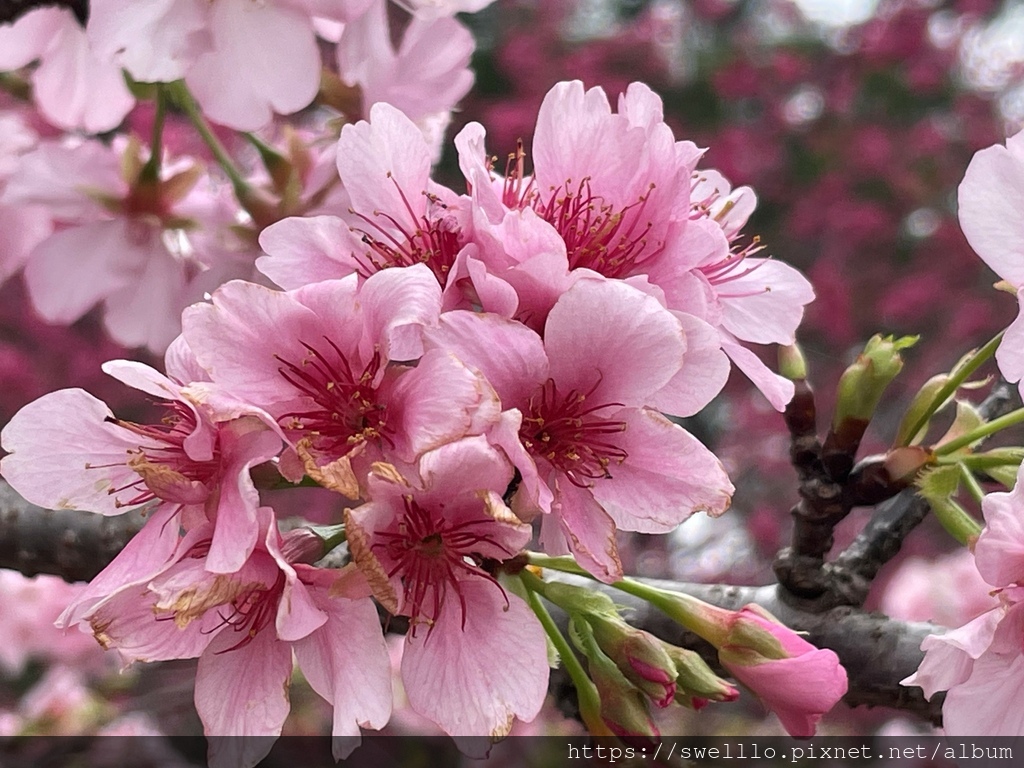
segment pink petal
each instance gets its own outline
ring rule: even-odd
[[[343,127],[338,149],[338,169],[344,184],[350,193],[353,208],[379,226],[389,229],[393,226],[382,215],[390,216],[398,221],[411,223],[410,217],[420,218],[426,210],[426,199],[423,194],[427,187],[431,163],[430,151],[419,129],[400,111],[386,103],[377,103],[371,108],[369,121]]]
[[[650,410],[625,409],[613,415],[611,419],[625,422],[626,428],[617,442],[629,457],[619,465],[611,464],[607,469],[612,478],[594,481],[593,495],[620,529],[649,533],[664,533],[673,529],[696,511],[704,511],[714,516],[722,514],[729,506],[734,489],[720,461],[693,436],[661,415]]]
[[[268,461],[281,450],[281,438],[254,418],[235,420],[220,430],[222,481],[216,509],[216,524],[205,567],[213,573],[233,573],[239,570],[252,554],[259,536],[260,527],[258,515],[259,495],[251,479],[250,470],[253,466]]]
[[[1004,614],[1003,609],[994,609],[985,613],[963,626],[940,635],[928,635],[921,644],[921,650],[925,651],[925,657],[915,674],[900,682],[905,686],[917,686],[922,688],[926,697],[930,699],[936,692],[950,689],[968,679],[976,660],[984,654],[992,643],[997,627]]]
[[[43,318],[50,322],[68,324],[78,319],[101,300],[129,286],[137,275],[140,254],[132,248],[127,221],[118,220],[84,225],[56,233],[36,247],[25,269],[25,278],[33,305]]]
[[[1003,339],[996,352],[996,358],[999,369],[1005,378],[1011,382],[1024,382],[1024,291],[1018,293],[1018,301],[1023,308],[1019,310],[1018,315],[1005,331]]]
[[[71,14],[59,8],[38,8],[30,11],[13,23],[0,26],[0,70],[12,70],[19,69],[42,57],[55,42],[63,25],[65,14]]]
[[[629,123],[624,117],[612,115],[607,97],[601,88],[586,90],[580,81],[558,83],[546,95],[539,110],[533,142],[533,157],[538,189],[559,188],[569,180],[577,182],[601,169],[594,192],[597,196],[614,191],[611,187],[612,180],[617,180],[620,186],[635,175],[638,154],[642,149],[629,140]]]
[[[254,130],[262,127],[272,119],[273,113],[290,114],[308,106],[316,95],[319,85],[321,64],[310,17],[304,13],[280,4],[252,3],[247,0],[218,0],[210,9],[210,27],[214,42],[213,50],[199,57],[186,77],[186,81],[206,115],[213,121],[238,130]]]
[[[345,222],[334,216],[315,216],[311,217],[290,217],[269,226],[262,231],[259,238],[260,246],[270,255],[257,257],[256,265],[259,270],[281,287],[288,290],[324,280],[342,278],[358,270],[358,264],[352,257],[354,253],[361,253],[364,248]]]
[[[751,666],[726,665],[730,673],[757,693],[779,718],[789,734],[797,738],[809,738],[814,735],[818,721],[845,695],[848,686],[846,673],[834,651],[815,649],[800,656],[775,660]]]
[[[3,448],[10,453],[0,461],[3,477],[28,501],[48,509],[81,509],[105,515],[121,514],[128,508],[124,506],[139,490],[129,487],[117,494],[108,491],[129,486],[141,479],[127,464],[128,452],[139,448],[142,438],[112,423],[113,415],[104,403],[79,388],[50,393],[22,408],[4,428],[0,436]]]
[[[723,305],[722,325],[740,340],[763,344],[773,343],[792,344],[795,338],[795,332],[803,317],[803,306],[814,300],[814,291],[807,279],[791,266],[774,260],[746,258],[738,268],[750,273],[715,288]]]
[[[494,392],[484,380],[451,355],[440,350],[433,350],[424,355],[417,366],[402,375],[388,395],[389,424],[396,428],[397,436],[395,448],[396,455],[403,460],[411,462],[425,452],[469,434],[479,434],[498,419],[500,404]]]
[[[155,353],[162,354],[180,331],[181,312],[188,302],[185,296],[186,284],[185,266],[168,251],[162,240],[163,230],[150,229],[145,242],[137,242],[135,255],[140,269],[131,285],[108,294],[105,298],[104,325],[114,340],[127,347],[146,347]]]
[[[460,583],[468,607],[463,628],[459,600],[446,600],[433,631],[407,635],[402,662],[403,681],[410,704],[417,712],[433,720],[451,735],[500,737],[508,734],[516,718],[530,722],[539,712],[547,691],[548,669],[545,635],[536,618],[522,600],[513,594],[507,594],[508,608],[497,587],[480,579]]]
[[[958,202],[960,225],[971,247],[997,275],[1011,283],[1015,288],[1024,285],[1024,223],[1021,219],[1016,201],[1024,194],[1024,149],[1015,143],[1014,147],[992,146],[977,153],[969,165],[958,191]]]
[[[210,611],[181,628],[173,621],[158,620],[154,610],[154,595],[143,586],[134,586],[122,589],[106,600],[87,617],[97,639],[104,648],[115,648],[126,662],[151,662],[200,657],[216,636],[215,631],[224,624],[217,611]]]
[[[422,353],[422,335],[424,327],[435,325],[440,312],[441,294],[439,285],[428,267],[422,263],[407,268],[383,270],[374,274],[363,284],[359,297],[363,312],[365,327],[364,348],[368,354],[378,345],[389,360],[407,361],[419,358]]]
[[[78,623],[110,596],[127,585],[147,583],[170,564],[180,541],[178,521],[173,519],[179,512],[178,505],[160,504],[152,511],[146,524],[128,543],[107,567],[81,590],[73,603],[61,615],[55,624],[64,629]]]
[[[91,0],[87,33],[97,56],[117,63],[128,71],[135,80],[142,82],[170,82],[182,78],[199,54],[208,49],[212,41],[204,30],[208,20],[209,4],[201,0],[156,0],[143,4],[130,0]]]
[[[170,378],[184,385],[196,382],[209,382],[208,372],[200,366],[193,352],[185,340],[180,334],[167,348],[164,358],[164,368]]]
[[[116,128],[135,105],[135,99],[128,90],[120,67],[98,58],[89,45],[85,32],[69,12],[64,12],[61,27],[53,45],[32,77],[34,98],[44,116],[51,122],[61,128],[83,130],[89,133],[99,133]]]
[[[251,642],[235,650],[228,650],[239,641],[234,631],[221,631],[200,658],[196,674],[195,691],[195,704],[207,736],[258,737],[278,737],[289,710],[288,687],[292,670],[292,655],[289,645],[278,641],[273,631],[265,630],[257,633]],[[251,768],[263,758],[273,745],[272,739],[215,739],[211,742],[210,763],[213,768],[234,768],[239,765]]]
[[[257,403],[270,403],[294,396],[294,390],[280,374],[281,363],[274,355],[299,362],[306,354],[298,341],[314,344],[323,339],[324,329],[314,312],[289,295],[250,283],[232,281],[214,292],[212,304],[195,305],[185,310],[182,317],[183,333],[201,366],[207,370],[214,381],[222,384],[237,396],[248,398]]]
[[[369,600],[349,600],[342,598],[328,598],[321,592],[318,601],[329,618],[322,628],[294,644],[295,657],[310,686],[334,707],[332,734],[336,737],[360,736],[360,728],[380,729],[389,721],[392,707],[390,663],[375,604]]]
[[[773,372],[752,352],[723,334],[722,348],[732,361],[755,385],[765,396],[769,402],[777,411],[782,412],[793,396],[795,386],[792,382]]]
[[[448,350],[466,365],[481,372],[500,397],[504,409],[527,406],[531,393],[548,378],[548,362],[541,339],[538,335],[521,324],[489,313],[482,314],[468,311],[455,311],[442,314],[438,327],[426,332],[431,345],[438,349]]]
[[[1021,691],[1024,686],[1024,657],[1019,652],[1007,655],[987,653],[975,661],[969,678],[964,682],[950,689],[943,704],[943,732],[948,736],[1024,736],[1024,709],[1020,708]]]
[[[623,574],[615,540],[615,524],[609,515],[594,498],[591,490],[574,486],[563,476],[557,476],[554,501],[550,518],[545,518],[542,536],[545,550],[552,554],[561,554],[564,550],[560,547],[566,545],[583,567],[600,580],[609,583],[620,580]],[[561,537],[555,533],[554,524],[556,518],[560,524]],[[551,536],[558,548],[550,549]]]
[[[978,571],[989,584],[1000,587],[1010,585],[1024,579],[1024,485],[1018,483],[1010,493],[997,492],[988,494],[983,498],[982,509],[987,524],[975,546],[975,554]]]
[[[454,500],[464,496],[473,500],[472,507],[478,511],[483,511],[478,492],[487,490],[503,493],[512,478],[511,467],[503,455],[489,444],[482,435],[452,442],[424,455],[420,461],[419,472],[424,492],[417,494],[417,500],[425,506],[452,507]],[[524,547],[530,537],[527,533],[527,538],[518,544],[517,548]]]
[[[685,349],[685,335],[677,319],[655,299],[620,281],[585,279],[576,282],[558,301],[549,314],[545,328],[544,341],[551,368],[551,376],[564,391],[577,390],[599,403],[613,402],[628,406],[645,404],[648,398],[667,384],[680,370]]]
[[[0,285],[25,265],[33,249],[52,234],[52,223],[46,208],[35,206],[22,206],[8,205],[0,203]]]
[[[710,325],[695,317],[681,312],[673,312],[686,334],[686,350],[681,369],[648,403],[661,412],[683,417],[690,416],[700,411],[724,388],[728,378],[730,367],[729,359],[722,349],[719,334]]]

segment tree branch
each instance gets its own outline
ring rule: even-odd
[[[105,517],[90,513],[71,510],[44,510],[23,500],[6,482],[0,481],[0,568],[16,570],[27,576],[50,574],[59,576],[70,582],[91,580],[115,557],[142,526],[145,517],[137,511],[113,517]]]
[[[879,505],[867,525],[841,554],[824,567],[830,605],[862,606],[867,597],[873,580],[883,565],[897,555],[905,538],[927,515],[930,506],[912,489],[906,489],[890,500]],[[1000,380],[977,408],[984,419],[991,420],[1014,410],[1019,404],[1016,387]]]

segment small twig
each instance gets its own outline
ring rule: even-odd
[[[34,9],[50,6],[58,6],[72,11],[79,22],[84,26],[87,21],[89,13],[89,0],[0,0],[0,24],[13,22]]]
[[[859,607],[866,599],[872,582],[879,570],[899,552],[904,539],[927,515],[930,506],[912,489],[906,489],[893,499],[878,506],[870,521],[849,546],[833,562],[825,566],[826,580],[831,605],[843,605]],[[1001,381],[996,383],[991,392],[979,406],[979,413],[987,420],[997,418],[1015,409],[1019,402],[1015,387]]]
[[[800,500],[791,511],[794,521],[794,528],[791,546],[782,550],[776,559],[774,567],[777,578],[786,590],[801,598],[816,598],[825,592],[826,588],[822,570],[825,556],[833,545],[833,528],[850,510],[843,505],[843,486],[831,479],[822,459],[822,446],[816,434],[816,411],[813,392],[805,380],[795,381],[796,391],[783,416],[791,435],[790,458],[798,475]]]
[[[112,517],[71,510],[45,510],[30,504],[13,491],[7,483],[0,481],[0,568],[16,570],[27,576],[42,574],[57,575],[70,582],[91,580],[115,557],[142,526],[144,518],[138,511]]]

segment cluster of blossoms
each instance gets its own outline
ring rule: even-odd
[[[495,174],[480,125],[469,125],[456,139],[468,193],[459,195],[430,179],[433,148],[413,120],[391,104],[376,103],[367,120],[344,126],[336,149],[340,204],[327,214],[286,218],[263,229],[257,268],[280,289],[235,279],[183,313],[181,334],[167,348],[164,374],[140,363],[113,360],[104,371],[164,404],[167,414],[158,424],[129,423],[83,390],[60,390],[25,406],[3,430],[3,477],[24,497],[41,506],[111,515],[141,508],[148,517],[142,531],[62,615],[63,626],[81,625],[128,661],[199,657],[195,702],[209,734],[278,735],[289,707],[286,690],[294,657],[313,689],[333,704],[338,755],[362,727],[382,728],[391,711],[389,659],[374,601],[408,622],[401,674],[411,707],[453,735],[505,735],[516,718],[532,720],[547,693],[548,653],[542,625],[505,579],[534,535],[549,555],[569,553],[598,579],[610,583],[623,577],[615,531],[667,532],[699,509],[716,516],[729,506],[733,487],[716,456],[668,417],[696,414],[721,388],[734,361],[780,410],[792,395],[792,383],[772,373],[744,343],[789,343],[812,292],[805,278],[738,236],[755,203],[750,189],[732,190],[718,173],[697,171],[700,149],[671,135],[657,97],[643,85],[631,85],[613,111],[603,91],[574,82],[556,85],[540,109],[530,174],[522,147],[510,155],[504,177]],[[307,478],[347,499],[343,531],[281,530],[274,510],[262,503],[250,469],[273,466],[285,484]],[[314,565],[344,538],[353,561],[341,570]],[[166,169],[148,188],[179,193],[191,185]],[[93,196],[111,207],[133,201],[130,193]],[[258,759],[262,746],[248,745],[245,760]],[[145,177],[143,159],[128,167]]]
[[[390,102],[414,120],[436,154],[454,107],[472,86],[473,35],[452,15],[489,5],[479,0],[410,3],[414,15],[398,34],[389,20],[387,0],[249,2],[245,0],[194,1],[151,4],[101,0],[90,4],[85,27],[66,8],[39,8],[0,28],[0,71],[16,70],[3,85],[31,92],[31,106],[0,101],[0,282],[22,269],[34,309],[50,323],[72,324],[99,303],[107,332],[119,344],[161,354],[180,331],[181,310],[231,278],[255,279],[256,236],[270,223],[290,215],[314,213],[332,198],[336,119],[359,120],[375,102]],[[289,167],[282,175],[250,179],[239,168],[226,168],[232,186],[205,170],[209,160],[230,162],[206,118],[235,131],[262,131],[248,139]],[[298,112],[315,103],[334,117],[315,125],[302,116],[282,135],[273,118]],[[113,143],[81,137],[123,128]],[[148,148],[133,134],[152,130],[152,146]],[[139,99],[158,93],[155,114]],[[210,149],[189,130],[188,121],[198,125]],[[286,145],[287,160],[269,144]]]

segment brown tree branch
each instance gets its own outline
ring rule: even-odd
[[[88,18],[89,10],[89,0],[0,0],[0,24],[13,22],[34,9],[43,7],[54,6],[66,8],[72,11],[80,23],[84,26]]]
[[[141,527],[145,517],[137,512],[111,517],[70,510],[44,510],[23,500],[6,482],[0,481],[0,568],[15,570],[27,576],[50,574],[59,576],[70,582],[91,580],[118,554]]]

